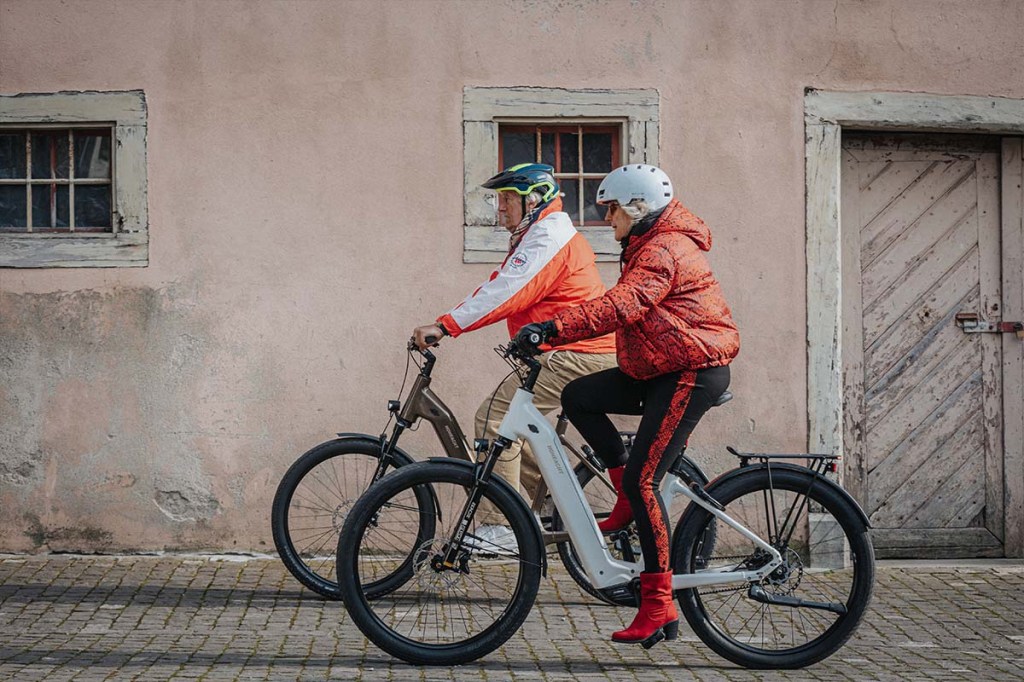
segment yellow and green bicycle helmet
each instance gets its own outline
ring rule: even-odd
[[[505,191],[513,191],[525,198],[535,191],[540,194],[542,205],[559,195],[559,187],[553,175],[554,167],[545,164],[525,163],[516,165],[506,169],[483,183],[482,187],[500,192]]]

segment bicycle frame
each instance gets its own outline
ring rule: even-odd
[[[372,480],[376,481],[383,476],[390,463],[390,455],[404,430],[412,428],[421,418],[431,424],[447,456],[472,462],[476,461],[455,415],[430,387],[432,369],[437,358],[428,350],[421,353],[427,360],[414,380],[404,404],[393,401],[389,402],[389,409],[397,414],[396,423],[389,438],[383,442],[381,462]],[[614,493],[614,487],[601,470],[585,455],[574,447],[564,436],[569,422],[564,416],[560,416],[554,432],[564,447],[597,476],[598,481]],[[543,508],[546,494],[544,478],[532,502],[531,511],[539,516]],[[546,544],[562,542],[570,537],[565,531],[544,531],[542,535]],[[685,488],[674,476],[670,476],[677,486]],[[550,426],[546,419],[541,417],[544,422]]]
[[[512,443],[521,438],[530,444],[552,499],[557,508],[591,584],[600,589],[623,584],[637,577],[642,567],[642,562],[632,563],[621,561],[612,557],[590,507],[577,481],[556,431],[532,403],[533,393],[521,387],[516,393],[498,431],[500,437]],[[772,573],[784,561],[778,551],[744,526],[700,497],[686,486],[680,485],[671,490],[682,494],[743,535],[771,556],[771,561],[759,569],[737,571],[730,567],[712,569],[686,574],[676,574],[673,578],[673,590],[740,582],[757,582]],[[491,456],[500,455],[500,445],[492,449]]]
[[[473,461],[465,436],[454,414],[440,398],[430,389],[432,361],[432,356],[428,361],[429,365],[415,379],[404,405],[401,406],[396,425],[388,443],[395,443],[404,429],[412,427],[419,419],[427,420],[434,429],[447,456]]]

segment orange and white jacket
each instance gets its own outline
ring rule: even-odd
[[[481,286],[438,320],[452,337],[506,319],[510,337],[527,324],[551,319],[560,310],[601,296],[606,292],[596,266],[596,257],[585,237],[576,230],[567,214],[561,211],[561,201],[557,198],[541,214],[540,218],[528,229],[515,249]],[[562,349],[586,353],[615,353],[615,339],[611,334],[558,346]]]

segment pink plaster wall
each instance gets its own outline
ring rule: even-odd
[[[296,455],[338,430],[379,431],[405,365],[404,342],[414,324],[430,321],[486,276],[489,266],[462,264],[462,90],[467,85],[658,89],[661,95],[661,159],[686,204],[708,221],[717,241],[711,256],[741,328],[744,349],[734,366],[734,403],[706,419],[694,441],[711,469],[724,467],[721,445],[798,451],[806,442],[803,89],[882,90],[1024,97],[1024,4],[1008,1],[558,1],[176,2],[0,0],[0,93],[144,89],[148,105],[150,267],[143,269],[0,270],[0,551],[176,549],[263,550],[271,548],[268,515],[276,482]],[[505,331],[498,326],[443,345],[436,386],[465,422],[505,367],[490,351]],[[415,453],[438,452],[426,428],[406,443]],[[614,264],[602,272],[613,283]]]

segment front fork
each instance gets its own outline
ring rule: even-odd
[[[392,431],[391,438],[387,439],[383,431],[380,436],[380,454],[378,458],[378,463],[372,477],[368,488],[385,476],[393,461],[395,452],[399,438],[408,425],[399,420]],[[373,515],[370,524],[376,526],[379,519],[380,510]]]
[[[385,433],[381,434],[380,439],[381,443],[380,454],[377,465],[370,484],[376,483],[385,475],[393,460],[393,454],[396,448],[399,438],[407,426],[397,422],[389,439],[385,438]]]
[[[460,560],[465,554],[462,544],[468,529],[486,489],[489,485],[493,469],[502,452],[512,444],[510,440],[499,435],[494,439],[487,457],[476,465],[474,471],[474,481],[467,500],[458,517],[458,522],[454,533],[445,546],[433,562],[436,569],[465,570],[465,562]]]

